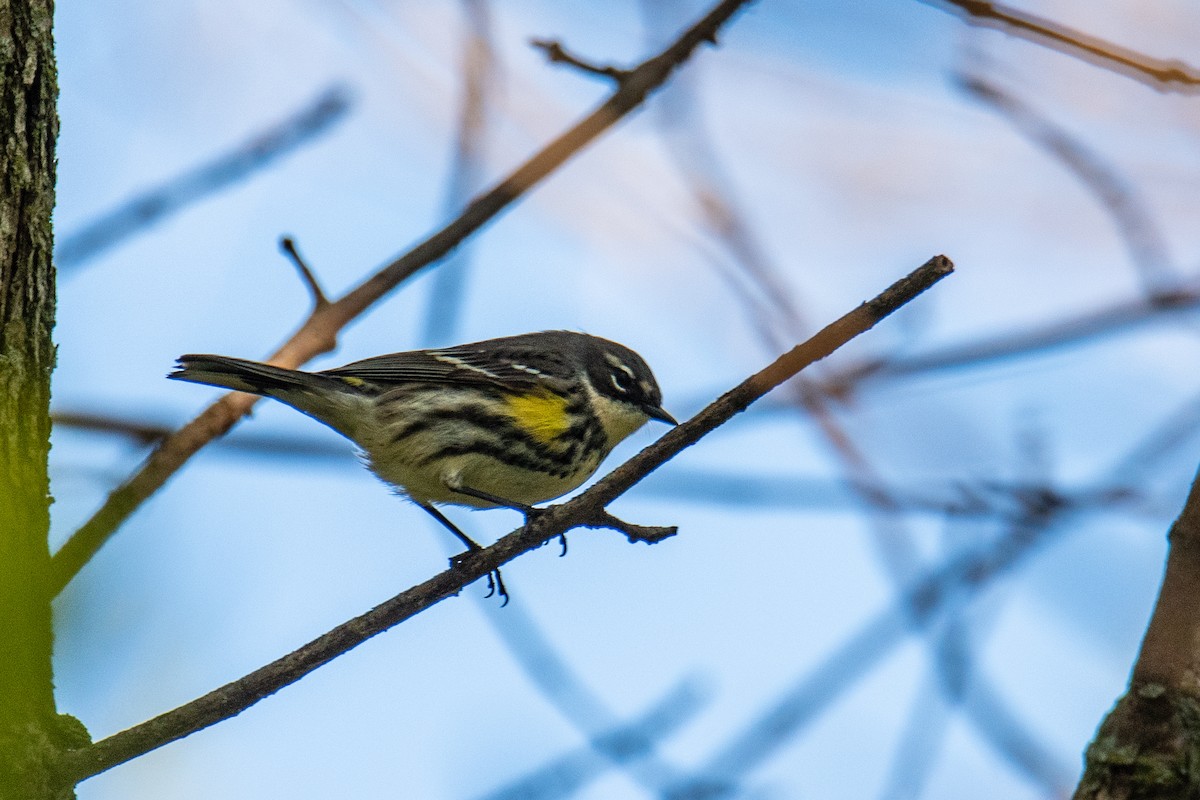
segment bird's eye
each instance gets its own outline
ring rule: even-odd
[[[610,380],[614,388],[618,393],[627,394],[629,390],[629,376],[621,372],[614,371],[610,375]]]

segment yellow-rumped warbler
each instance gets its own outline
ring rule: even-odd
[[[531,515],[534,504],[557,497],[581,485],[615,446],[651,418],[677,424],[661,404],[661,392],[650,369],[638,354],[615,342],[575,332],[545,331],[444,348],[382,355],[321,372],[297,371],[224,356],[184,355],[168,377],[276,398],[336,430],[361,447],[370,469],[436,518],[473,550],[479,548],[432,504],[460,504],[479,508],[510,507]]]

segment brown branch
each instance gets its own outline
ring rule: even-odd
[[[1181,514],[1169,532],[1170,550],[1162,589],[1133,673],[1133,682],[1142,684],[1156,683],[1186,691],[1200,697],[1200,652],[1195,645],[1200,639],[1200,611],[1196,602],[1200,594],[1200,478],[1194,484]]]
[[[545,509],[527,526],[508,534],[492,545],[455,559],[455,566],[406,591],[321,636],[288,655],[210,693],[148,721],[64,756],[58,773],[63,785],[71,785],[237,714],[363,642],[459,592],[465,586],[488,575],[521,554],[536,549],[575,527],[607,527],[615,524],[605,507],[664,463],[742,411],[767,392],[868,329],[952,272],[954,267],[945,256],[937,256],[875,298],[854,309],[720,397],[693,418],[675,428],[571,501]],[[658,541],[674,529],[642,529],[621,525],[630,540]]]
[[[1169,532],[1170,547],[1162,587],[1135,665],[1128,690],[1102,724],[1087,752],[1085,773],[1074,796],[1078,800],[1143,797],[1196,797],[1200,791],[1200,766],[1194,757],[1200,746],[1200,608],[1196,605],[1200,592],[1200,475],[1196,476],[1182,512]]]
[[[53,411],[51,417],[53,425],[74,428],[81,430],[111,434],[131,440],[137,444],[146,445],[152,444],[168,436],[173,431],[170,427],[136,419],[122,418],[90,411],[59,411]]]
[[[989,28],[1042,45],[1135,80],[1160,91],[1194,93],[1200,89],[1200,71],[1181,60],[1155,58],[1022,11],[998,3],[979,0],[918,0],[925,4],[956,15],[969,24]]]
[[[614,80],[618,85],[630,77],[631,71],[615,67],[611,65],[599,66],[586,61],[566,50],[559,41],[538,39],[533,39],[528,43],[534,48],[542,50],[550,63],[558,63],[567,65],[586,73]]]
[[[314,273],[300,254],[293,238],[285,236],[280,241],[280,248],[289,258],[297,269],[301,278],[313,299],[314,309],[318,309],[331,304],[330,303]]]
[[[273,365],[296,368],[315,356],[335,348],[337,332],[413,274],[447,255],[469,236],[645,100],[704,42],[714,40],[717,30],[750,0],[723,0],[666,49],[635,68],[604,103],[489,190],[470,203],[461,215],[332,303],[315,308],[305,323],[267,360]],[[202,447],[227,431],[250,410],[257,398],[234,392],[221,398],[188,424],[162,442],[135,474],[110,494],[102,506],[56,553],[52,562],[51,591],[58,593],[128,518]]]

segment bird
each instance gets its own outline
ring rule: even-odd
[[[368,468],[385,483],[433,516],[465,545],[468,553],[482,549],[437,507],[446,504],[480,508],[508,507],[524,513],[527,522],[537,514],[536,504],[562,496],[586,482],[616,445],[651,420],[679,424],[663,407],[661,389],[643,357],[624,345],[593,335],[559,330],[521,334],[443,348],[407,351],[372,357],[329,370],[307,372],[222,355],[190,354],[180,356],[171,379],[219,387],[276,399],[335,430],[358,446]],[[492,589],[508,599],[498,571]]]

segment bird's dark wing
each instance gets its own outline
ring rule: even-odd
[[[331,377],[357,379],[378,385],[390,385],[414,382],[433,382],[518,388],[526,388],[569,376],[569,369],[560,355],[554,352],[533,352],[520,346],[520,337],[509,337],[514,343],[510,346],[497,346],[502,340],[484,343],[485,347],[470,344],[441,349],[404,352],[369,358],[320,373]]]

